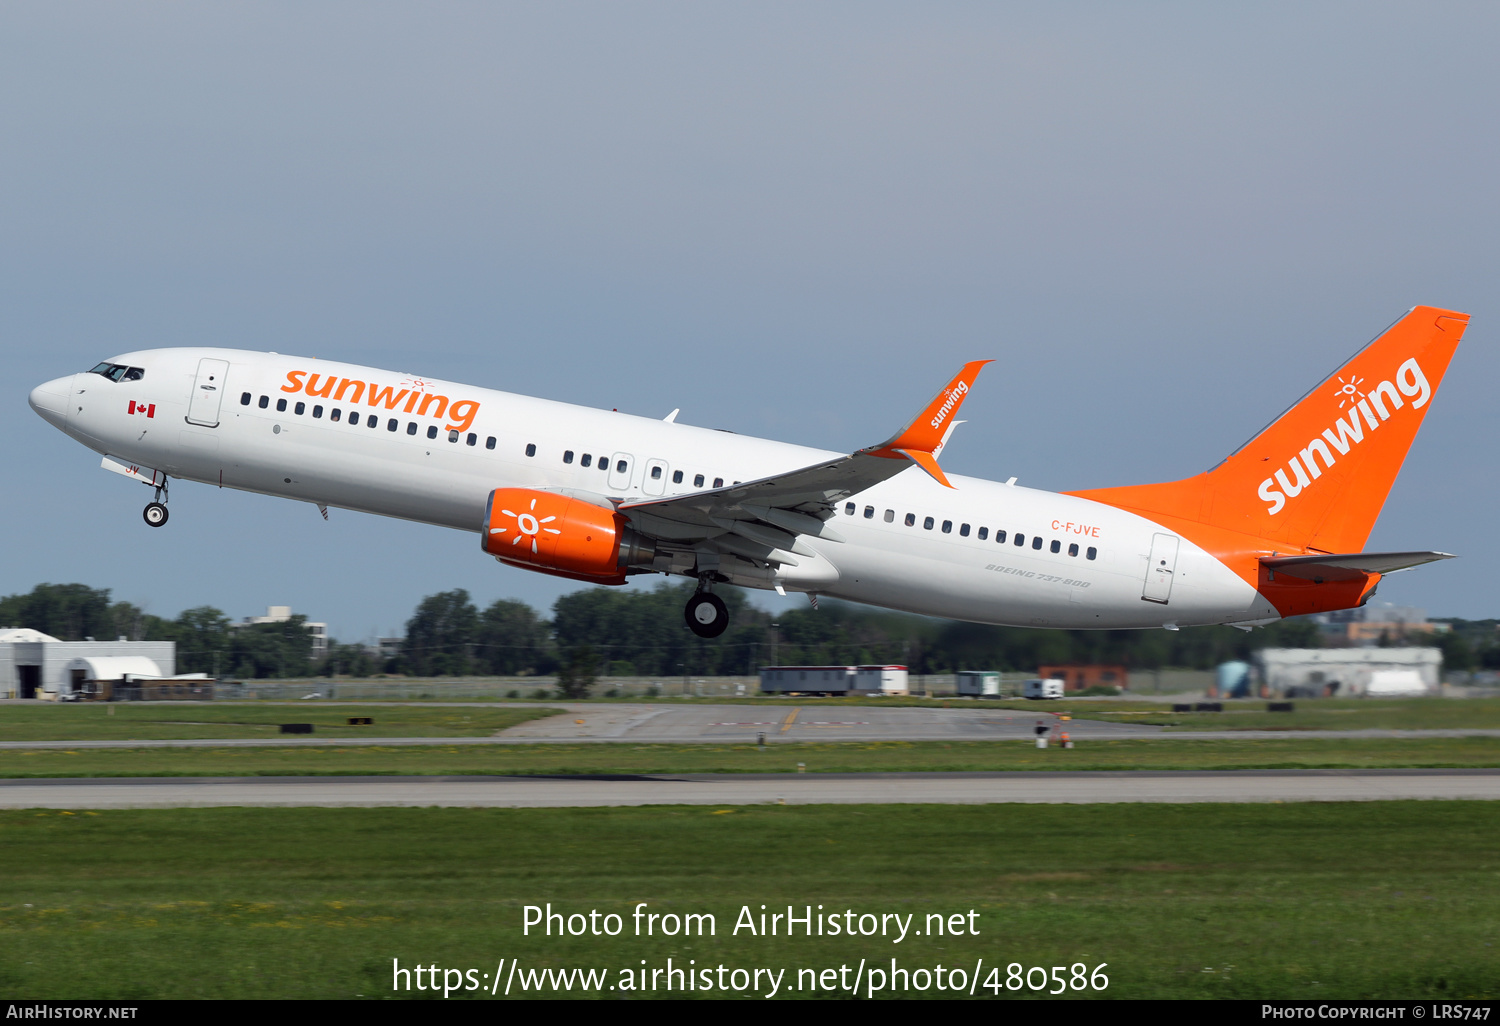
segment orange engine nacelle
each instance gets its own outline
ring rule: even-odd
[[[520,488],[501,488],[490,492],[482,534],[482,549],[504,562],[560,576],[608,584],[625,584],[627,566],[653,559],[653,547],[630,528],[626,519],[610,509],[553,492]]]

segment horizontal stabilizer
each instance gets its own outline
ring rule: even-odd
[[[1338,554],[1264,557],[1259,561],[1270,571],[1317,582],[1351,580],[1368,573],[1385,574],[1455,557],[1450,554],[1432,551]]]

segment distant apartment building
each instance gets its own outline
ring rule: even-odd
[[[317,660],[326,656],[328,651],[328,624],[321,622],[305,621],[304,626],[312,633],[312,659]],[[293,614],[290,606],[268,606],[266,616],[246,617],[241,621],[241,625],[271,624],[288,622]]]
[[[1449,624],[1428,622],[1425,610],[1417,607],[1397,606],[1390,603],[1370,603],[1362,607],[1320,614],[1313,618],[1322,627],[1326,643],[1333,647],[1363,647],[1417,643],[1430,644],[1433,636],[1450,630]]]

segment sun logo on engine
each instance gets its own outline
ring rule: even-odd
[[[516,519],[516,534],[512,542],[513,546],[522,544],[529,539],[532,553],[538,553],[537,537],[542,531],[560,536],[561,530],[543,526],[556,520],[555,515],[539,519],[533,514],[538,500],[532,499],[529,510],[518,514],[508,509],[502,509],[500,513]],[[490,528],[490,535],[506,534],[510,530],[504,527]]]
[[[1356,403],[1363,398],[1364,394],[1360,387],[1364,379],[1352,375],[1346,383],[1341,375],[1337,379],[1340,385],[1335,394],[1340,398],[1339,408],[1344,409],[1348,404]]]

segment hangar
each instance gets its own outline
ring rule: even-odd
[[[175,641],[129,641],[122,638],[116,641],[64,641],[28,628],[0,628],[0,697],[14,699],[28,698],[57,699],[71,697],[83,679],[117,679],[107,675],[119,670],[118,679],[126,674],[167,677],[175,675]]]
[[[1370,696],[1422,695],[1436,693],[1439,689],[1442,656],[1438,648],[1263,649],[1256,656],[1264,682],[1272,693],[1281,697]]]

